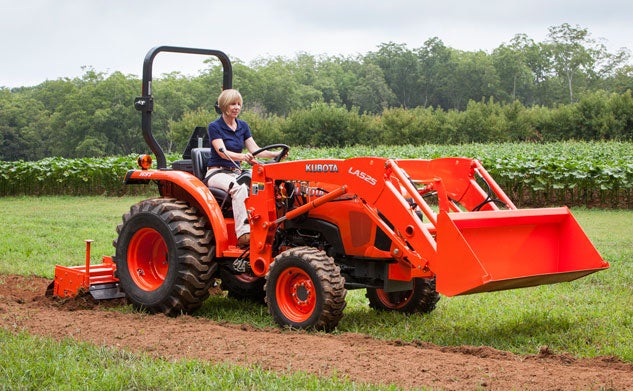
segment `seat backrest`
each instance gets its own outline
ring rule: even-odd
[[[207,184],[204,180],[207,173],[207,165],[211,152],[211,148],[191,148],[191,157],[193,172],[194,175],[206,184]],[[220,206],[225,217],[233,217],[232,212],[232,205],[230,195],[222,189],[213,187],[209,189]],[[246,186],[250,186],[250,175],[246,175],[242,180],[249,184]]]
[[[194,175],[201,180],[204,180],[207,170],[207,163],[211,153],[211,148],[192,148],[191,151],[191,155],[193,171]]]
[[[197,126],[194,130],[191,136],[188,144],[183,154],[183,159],[191,159],[192,149],[201,147],[206,148],[210,147],[208,136],[207,127]]]

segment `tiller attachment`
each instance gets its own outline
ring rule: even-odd
[[[433,268],[437,275],[437,290],[448,296],[509,289],[570,281],[609,267],[608,262],[604,261],[567,208],[553,208],[486,211],[458,213],[440,213],[438,218],[437,237],[439,262]]]
[[[105,255],[102,259],[103,264],[90,265],[90,245],[93,240],[86,240],[86,253],[85,266],[66,266],[56,265],[55,270],[55,277],[47,293],[60,298],[69,298],[74,297],[83,292],[88,292],[97,300],[122,298],[126,295],[119,288],[118,279],[114,275],[116,267],[111,257]]]

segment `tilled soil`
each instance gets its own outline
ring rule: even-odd
[[[114,347],[166,359],[190,358],[213,362],[226,362],[241,365],[257,365],[265,369],[282,373],[301,371],[321,376],[335,375],[359,382],[377,384],[394,384],[404,388],[428,388],[451,390],[489,389],[494,390],[624,390],[633,389],[633,365],[611,357],[577,359],[569,355],[554,354],[544,347],[539,354],[523,356],[486,347],[442,347],[426,343],[412,343],[377,340],[365,335],[348,333],[332,335],[270,329],[262,330],[246,325],[219,323],[209,319],[187,316],[172,318],[161,315],[105,311],[104,306],[121,305],[121,301],[96,303],[86,297],[63,301],[45,297],[44,292],[51,281],[45,278],[3,275],[0,279],[0,326],[8,330],[61,339],[66,338]]]

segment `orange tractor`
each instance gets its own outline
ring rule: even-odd
[[[56,296],[73,296],[85,288],[97,298],[125,297],[136,309],[171,315],[193,312],[203,304],[217,280],[229,296],[265,302],[274,320],[281,326],[332,330],[343,316],[348,289],[365,289],[371,308],[425,314],[433,310],[441,294],[450,296],[570,281],[608,267],[567,208],[518,209],[477,160],[464,158],[416,159],[393,159],[378,157],[264,162],[244,171],[238,182],[248,184],[251,193],[246,203],[251,231],[250,248],[238,249],[229,194],[208,188],[204,183],[209,146],[206,128],[196,128],[182,158],[167,168],[165,156],[150,129],[153,101],[151,87],[153,58],[162,51],[217,56],[223,65],[223,89],[232,87],[232,68],[228,57],[220,51],[163,46],[151,49],[144,60],[142,95],[134,103],[141,112],[143,136],[157,159],[157,169],[152,169],[150,156],[139,158],[140,169],[128,171],[124,181],[128,184],[156,183],[160,196],[134,204],[118,226],[115,255],[90,268],[88,254],[85,266],[57,266],[53,291]],[[277,144],[261,150],[288,149],[287,145]]]

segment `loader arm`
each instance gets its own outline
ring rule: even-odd
[[[397,160],[373,157],[361,157],[348,159],[323,159],[255,165],[247,207],[251,224],[251,267],[256,275],[264,276],[273,260],[272,245],[277,228],[286,220],[295,218],[321,205],[338,199],[342,196],[355,198],[361,203],[366,214],[392,241],[390,253],[395,262],[389,265],[388,276],[390,280],[408,281],[417,277],[437,277],[437,291],[448,296],[531,286],[572,280],[608,267],[584,233],[567,208],[518,209],[477,160],[464,158],[418,159]],[[281,181],[290,181],[329,184],[328,191],[314,197],[307,204],[278,216],[277,202],[277,187]],[[437,194],[437,205],[430,205],[423,196],[428,193]]]
[[[387,234],[393,243],[391,254],[398,263],[390,268],[390,278],[407,281],[414,277],[431,275],[427,266],[430,260],[437,256],[437,246],[433,233],[437,220],[436,215],[409,180],[406,173],[391,159],[370,157],[364,158],[312,160],[296,162],[288,162],[256,166],[253,171],[251,194],[247,202],[252,226],[251,235],[256,246],[251,248],[251,267],[257,275],[265,275],[272,260],[272,251],[271,240],[279,223],[305,213],[323,203],[334,200],[338,196],[346,193],[360,200],[367,214],[377,226]],[[298,213],[296,209],[285,216],[277,216],[275,205],[275,182],[282,181],[302,181],[327,183],[343,189],[321,196],[324,200],[305,205]],[[417,214],[418,209],[431,221],[431,225],[425,224]],[[448,198],[444,203],[448,206]]]

